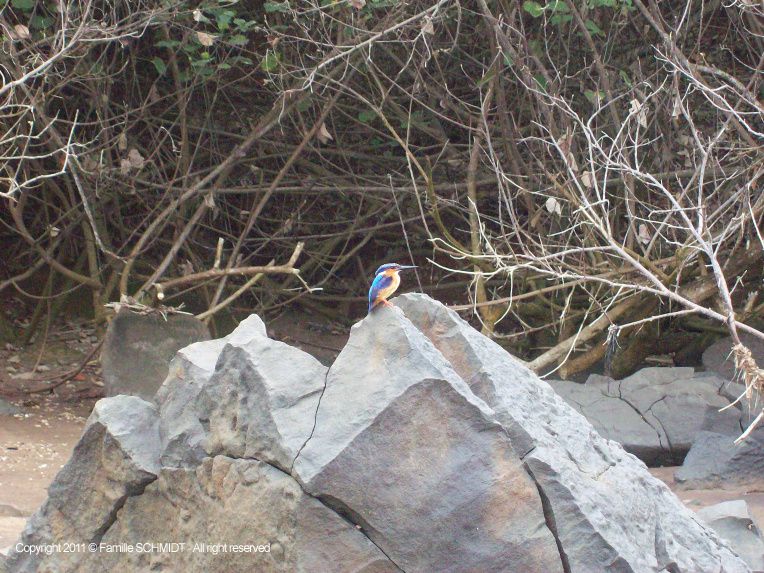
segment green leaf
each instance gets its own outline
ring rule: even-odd
[[[506,65],[511,67],[514,66],[514,61],[510,55],[506,54],[503,53],[503,60],[505,64]]]
[[[568,5],[562,0],[553,0],[546,5],[545,9],[553,13],[557,13],[560,12],[565,13],[569,13],[570,9]]]
[[[247,37],[241,34],[238,34],[231,37],[227,40],[227,43],[233,45],[238,46],[242,46],[247,45],[248,41]]]
[[[376,112],[369,110],[363,110],[358,115],[358,120],[363,123],[369,123],[374,120],[377,116]]]
[[[537,73],[537,75],[534,75],[534,79],[541,90],[546,93],[547,91],[547,87],[548,83],[545,77]]]
[[[264,8],[267,13],[282,12],[287,12],[290,7],[288,0],[282,3],[270,1],[264,3]]]
[[[230,23],[235,15],[234,11],[226,10],[216,15],[216,21],[218,30],[222,32],[228,30]]]
[[[549,20],[552,25],[559,25],[567,23],[572,20],[573,16],[569,14],[554,14]]]
[[[523,9],[530,14],[534,18],[540,17],[544,12],[544,8],[538,3],[534,1],[530,0],[526,0],[523,4]]]
[[[36,0],[11,0],[12,7],[21,10],[25,12],[29,12],[33,10],[35,6]]]
[[[174,48],[180,46],[181,42],[177,40],[169,39],[171,40],[162,40],[155,43],[155,46],[161,48]]]
[[[222,62],[217,65],[218,70],[228,70],[232,68],[231,64],[230,64],[226,62]]]
[[[277,54],[269,51],[263,59],[261,60],[260,65],[261,69],[266,72],[271,72],[277,69],[279,65],[279,58]]]
[[[593,20],[587,19],[585,23],[586,28],[592,35],[597,36],[604,36],[605,35],[603,31]]]
[[[605,92],[599,91],[585,90],[584,94],[587,99],[594,105],[598,105],[605,97]]]
[[[159,75],[164,75],[166,68],[167,67],[165,63],[162,59],[156,57],[151,60]]]
[[[628,75],[624,70],[619,70],[619,75],[624,82],[629,88],[630,88],[634,87]]]

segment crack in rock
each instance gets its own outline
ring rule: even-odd
[[[327,369],[324,377],[323,388],[319,397],[314,415],[313,425],[310,433],[298,450],[292,462],[288,473],[293,476],[295,464],[299,456],[310,440],[312,438],[316,428],[318,414],[321,402],[322,399],[327,387],[329,373],[331,369]]]
[[[543,514],[547,528],[554,538],[559,554],[560,560],[564,573],[571,573],[571,569],[568,556],[563,546],[558,533],[554,512],[549,499],[540,483],[536,479],[532,471],[526,462],[522,464],[526,472],[537,488],[542,507]]]

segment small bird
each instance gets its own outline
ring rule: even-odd
[[[396,263],[388,263],[382,265],[376,270],[374,279],[369,291],[369,303],[368,312],[370,313],[377,306],[381,304],[388,306],[393,306],[387,300],[397,289],[400,283],[400,277],[398,273],[402,270],[414,268],[416,266],[403,266]]]

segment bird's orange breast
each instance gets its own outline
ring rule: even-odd
[[[386,299],[394,293],[397,289],[400,284],[400,276],[396,270],[389,270],[384,273],[392,279],[390,285],[380,290],[377,295],[377,299]]]

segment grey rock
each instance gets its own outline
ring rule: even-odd
[[[11,571],[116,571],[411,572],[613,572],[736,573],[750,570],[712,531],[704,526],[635,458],[598,434],[590,424],[532,372],[441,305],[423,295],[397,298],[400,309],[381,308],[352,329],[350,340],[328,373],[311,357],[268,338],[260,320],[252,317],[225,340],[197,343],[180,351],[153,405],[124,395],[99,402],[71,461],[56,479],[44,506],[27,525],[25,543],[92,541],[110,547],[148,542],[185,544],[168,550],[11,556]],[[230,547],[244,543],[270,551],[242,553]]]
[[[236,460],[222,456],[205,459],[197,469],[163,469],[156,481],[148,486],[141,496],[129,499],[121,511],[118,520],[103,538],[102,543],[113,546],[150,541],[169,541],[185,544],[176,552],[93,553],[83,565],[82,571],[167,571],[210,572],[254,571],[261,573],[388,573],[400,571],[361,532],[317,500],[305,494],[290,476],[265,463],[255,460]],[[230,548],[214,548],[214,544],[262,546],[263,551],[233,553]]]
[[[123,309],[113,318],[108,327],[101,355],[105,392],[107,396],[123,395],[136,395],[148,400],[152,400],[157,390],[167,376],[170,362],[178,350],[195,342],[209,339],[209,333],[206,326],[194,317],[186,315],[168,315],[166,319],[158,314],[139,314]]]
[[[27,524],[22,534],[21,543],[29,545],[40,545],[52,543],[98,543],[103,535],[115,521],[117,513],[129,497],[141,494],[147,484],[156,479],[159,468],[159,448],[157,411],[153,405],[131,395],[102,399],[96,405],[74,450],[71,458],[58,474],[48,489],[48,498]],[[76,570],[85,553],[54,552],[49,555],[11,552],[9,556],[9,569],[15,572],[44,570],[51,573]]]
[[[687,571],[747,571],[747,567],[716,535],[701,525],[664,484],[649,474],[643,463],[623,450],[619,444],[602,438],[585,418],[572,409],[545,383],[493,342],[479,334],[453,312],[423,295],[405,295],[393,300],[417,327],[428,336],[480,398],[494,410],[499,421],[506,429],[518,451],[525,452],[523,460],[540,493],[548,526],[555,536],[567,571],[577,572],[610,571]]]
[[[229,341],[223,351],[220,360],[220,366],[210,380],[210,386],[215,387],[217,399],[210,413],[210,431],[206,446],[207,453],[259,459],[275,465],[285,471],[289,471],[296,456],[311,434],[319,399],[324,389],[327,368],[309,354],[281,342],[260,336],[245,342]]]
[[[753,571],[764,571],[764,540],[762,540],[761,531],[750,515],[747,504],[744,500],[731,500],[698,510],[697,515],[724,539],[728,542],[733,549],[743,558]]]
[[[586,418],[603,437],[620,443],[626,451],[634,455],[650,466],[658,465],[669,456],[668,446],[661,443],[660,435],[635,408],[617,396],[609,394],[607,385],[584,384],[559,380],[549,380],[548,382],[558,395]]]
[[[736,436],[741,433],[740,413],[735,407],[720,412],[730,401],[719,393],[724,383],[722,379],[696,375],[693,368],[666,368],[654,367],[643,369],[621,381],[619,389],[622,398],[635,406],[660,435],[662,443],[666,443],[676,461],[681,461],[689,450],[699,431],[710,431]]]
[[[675,473],[675,480],[679,487],[686,489],[732,489],[743,487],[757,491],[764,491],[764,428],[756,428],[739,446],[734,443],[735,437],[711,432],[701,432],[687,455],[682,466]]]
[[[317,416],[315,431],[295,462],[294,474],[307,490],[362,527],[371,540],[404,571],[545,571],[563,571],[554,538],[546,525],[538,492],[506,433],[494,419],[492,411],[470,390],[427,339],[396,309],[382,308],[353,327],[348,344],[331,367]]]
[[[253,340],[267,337],[265,325],[258,316],[252,315],[239,324],[234,331],[224,338],[194,343],[178,351],[169,368],[169,374],[157,392],[155,397],[160,409],[161,462],[163,467],[195,467],[206,455],[204,448],[207,440],[210,414],[220,399],[219,389],[210,381],[221,353],[227,343],[246,344]]]
[[[735,373],[734,358],[731,354],[733,343],[731,337],[725,337],[716,341],[704,351],[702,358],[702,362],[706,370],[718,373],[723,379],[732,380]],[[742,343],[750,350],[755,361],[761,368],[764,363],[764,340],[745,332],[739,332],[739,336]]]
[[[0,397],[0,415],[13,415],[20,414],[21,410],[9,402]]]
[[[652,367],[645,368],[622,380],[616,380],[593,373],[584,385],[566,381],[549,381],[552,386],[566,401],[587,418],[604,437],[619,442],[627,450],[651,466],[662,465],[675,465],[682,462],[699,432],[708,430],[737,437],[742,431],[744,417],[739,408],[720,409],[730,404],[730,396],[740,388],[714,374],[694,372],[693,368],[668,368]]]

